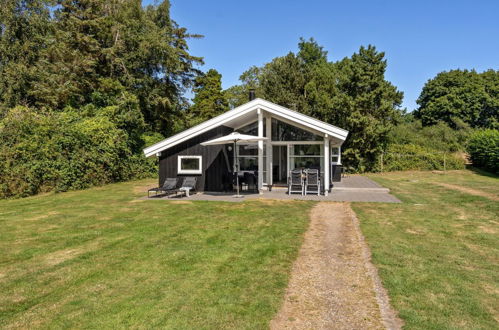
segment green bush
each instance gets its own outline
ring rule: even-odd
[[[0,186],[0,198],[13,197],[21,197],[52,190],[63,191],[77,189],[140,177],[154,173],[154,165],[141,154],[132,152],[132,144],[126,131],[122,129],[106,115],[84,116],[75,111],[41,113],[25,107],[16,107],[7,112],[0,124]]]
[[[383,155],[382,164],[383,162],[383,171],[423,170],[439,170],[464,169],[464,159],[457,153],[444,152],[432,149],[427,149],[417,145],[411,144],[406,144],[402,145],[396,144],[391,144]]]
[[[478,130],[472,134],[468,143],[467,150],[473,165],[485,169],[494,173],[499,173],[499,130],[487,129],[483,130]]]
[[[459,126],[459,129],[453,129],[443,122],[439,122],[432,126],[423,127],[420,120],[415,120],[413,121],[399,124],[390,131],[389,136],[389,143],[399,145],[410,144],[417,145],[425,149],[437,150],[443,152],[451,152],[464,151],[466,147],[466,143],[471,132],[471,130],[465,123],[455,123],[456,126]]]

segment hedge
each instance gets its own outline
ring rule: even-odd
[[[106,116],[95,116],[81,117],[81,114],[69,112],[53,113],[40,113],[26,107],[18,107],[10,110],[0,123],[0,140],[4,142],[0,146],[0,198],[13,197],[22,197],[48,191],[64,191],[77,189],[151,175],[154,171],[155,166],[141,154],[132,152],[131,142],[125,130],[120,128]]]
[[[440,151],[424,148],[420,146],[411,144],[391,144],[383,154],[383,156],[380,160],[380,167],[382,163],[382,168],[379,170],[386,171],[421,170],[447,170],[462,169],[465,167],[464,160],[458,153],[447,153]]]
[[[478,130],[471,135],[467,146],[467,150],[470,156],[470,159],[474,166],[490,171],[493,173],[499,174],[499,130],[487,129],[483,130]]]

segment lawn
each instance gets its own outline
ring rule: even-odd
[[[24,199],[0,201],[0,328],[75,328],[159,327],[177,329],[197,328],[266,328],[282,301],[291,265],[296,256],[308,223],[308,213],[313,203],[299,201],[226,203],[180,201],[138,200],[145,186],[154,183],[152,179],[72,192],[42,195]]]
[[[499,201],[499,178],[471,171],[450,171],[446,173],[418,172],[405,172],[371,175],[372,179],[391,189],[394,194],[402,200],[402,204],[355,203],[353,207],[361,221],[361,228],[372,250],[374,262],[378,268],[383,282],[388,291],[394,306],[399,312],[407,327],[411,329],[499,329]],[[478,192],[483,196],[470,194]]]

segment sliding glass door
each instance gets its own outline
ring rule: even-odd
[[[287,158],[287,145],[272,145],[272,180],[273,184],[287,184],[287,165],[288,167]]]

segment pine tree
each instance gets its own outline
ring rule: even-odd
[[[204,74],[197,77],[194,84],[193,91],[195,94],[193,101],[194,103],[190,109],[189,114],[189,125],[191,126],[207,120],[216,116],[228,110],[228,102],[222,88],[222,83],[221,81],[222,75],[213,69],[211,69]]]
[[[344,147],[345,151],[342,157],[359,170],[369,170],[377,164],[376,160],[388,140],[388,133],[398,119],[398,110],[403,98],[403,93],[385,79],[384,75],[386,71],[387,63],[382,52],[378,52],[374,46],[370,45],[366,48],[361,46],[359,52],[352,55],[351,59],[345,59],[338,63],[339,71],[339,87],[344,96],[339,106],[346,114],[343,127],[350,131],[350,136]]]
[[[32,105],[33,100],[29,93],[33,87],[32,82],[35,75],[34,67],[40,58],[40,54],[46,47],[53,32],[49,8],[56,1],[44,0],[3,0],[0,9],[0,118],[7,109],[20,105]]]
[[[258,74],[253,82],[262,98],[291,108],[329,123],[350,130],[350,135],[343,147],[343,164],[361,171],[374,169],[377,163],[376,159],[388,141],[387,133],[399,118],[399,107],[402,101],[403,94],[385,79],[386,63],[383,52],[378,52],[374,46],[363,47],[349,58],[336,62],[328,62],[327,53],[313,38],[308,40],[300,39],[298,52],[275,58],[261,68],[251,68]],[[229,89],[235,96],[247,89],[248,82],[243,81],[242,85],[234,86]]]

